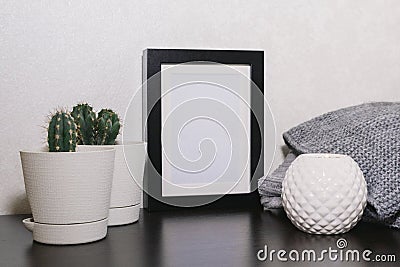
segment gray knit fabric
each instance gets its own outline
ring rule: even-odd
[[[282,206],[281,200],[282,182],[287,170],[293,161],[296,159],[297,155],[292,152],[290,152],[287,156],[284,162],[273,172],[267,176],[259,179],[258,184],[258,189],[261,196],[261,202],[265,209],[270,209],[281,208]]]
[[[368,192],[367,200],[368,204],[364,214],[364,220],[379,222],[392,227],[400,228],[400,102],[380,102],[359,105],[327,113],[299,125],[291,129],[283,135],[285,142],[293,151],[279,168],[269,175],[259,180],[259,191],[262,203],[266,209],[278,208],[282,206],[280,198],[281,184],[288,167],[298,154],[307,153],[334,153],[350,155],[359,165],[367,182]]]

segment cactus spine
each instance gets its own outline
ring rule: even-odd
[[[98,113],[98,117],[96,123],[96,141],[97,145],[113,145],[115,144],[115,140],[118,134],[119,134],[120,126],[120,122],[117,114],[111,110],[109,109],[103,109]]]
[[[93,108],[89,104],[85,103],[83,104],[79,104],[74,107],[71,114],[75,121],[77,126],[77,144],[88,145],[95,145],[95,131],[96,115],[94,111],[93,113]]]
[[[57,111],[52,117],[49,123],[48,132],[48,144],[50,152],[75,152],[77,135],[76,130],[76,125],[73,118],[67,113],[61,111]]]

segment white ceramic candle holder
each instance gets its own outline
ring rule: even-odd
[[[361,171],[358,165],[353,159],[348,156],[335,154],[303,154],[296,158],[289,168],[282,185],[282,196],[283,206],[290,220],[297,228],[305,232],[315,234],[338,234],[346,232],[353,228],[361,218],[364,209],[366,205],[367,189],[365,180]]]

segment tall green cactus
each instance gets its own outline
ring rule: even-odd
[[[109,109],[103,109],[98,113],[98,117],[96,123],[96,141],[97,145],[113,145],[115,144],[115,140],[118,134],[119,134],[120,126],[120,122],[117,114],[111,110]]]
[[[73,118],[70,114],[61,111],[57,111],[52,117],[49,123],[48,132],[48,144],[50,152],[75,152],[76,146],[76,137],[77,139],[76,125]]]
[[[77,144],[88,145],[95,145],[95,131],[96,115],[94,111],[93,113],[93,109],[88,103],[82,103],[84,104],[79,104],[74,107],[71,114],[75,121],[77,126],[77,133],[78,135],[77,140]]]

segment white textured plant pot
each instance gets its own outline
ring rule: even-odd
[[[111,148],[100,148],[89,152],[35,152],[21,151],[20,153],[27,196],[31,207],[33,217],[23,220],[25,227],[33,233],[33,240],[43,243],[63,245],[85,243],[95,241],[103,238],[107,235],[108,209],[110,201],[114,166],[115,150]]]
[[[139,217],[141,196],[142,190],[138,184],[142,182],[144,169],[145,157],[145,142],[127,142],[122,145],[92,146],[78,146],[78,151],[86,151],[91,149],[94,147],[104,147],[102,148],[112,147],[116,150],[114,174],[111,197],[108,226],[113,226],[129,224],[138,221]]]
[[[361,218],[366,205],[367,189],[365,180],[361,171],[357,163],[350,157],[345,155],[331,154],[303,154],[296,158],[288,169],[282,185],[282,195],[283,207],[292,223],[299,229],[305,232],[315,234],[338,234],[346,232],[353,228]]]

